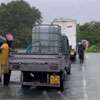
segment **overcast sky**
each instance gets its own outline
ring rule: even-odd
[[[51,22],[54,18],[57,18],[62,17],[66,19],[75,19],[79,22],[85,22],[93,20],[100,21],[100,0],[24,0],[30,3],[29,4],[32,6],[35,6],[42,12],[43,20],[46,24],[47,21],[47,23]],[[13,1],[11,0],[0,0],[0,4],[2,2],[6,2],[6,3],[10,1]]]

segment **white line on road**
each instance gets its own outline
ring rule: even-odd
[[[90,100],[88,99],[87,88],[86,81],[85,70],[85,66],[83,64],[82,68],[83,76],[83,90],[84,96],[84,100]]]
[[[48,95],[47,92],[48,91],[43,91],[43,94],[46,98],[46,100],[50,100]]]

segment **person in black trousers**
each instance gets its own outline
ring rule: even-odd
[[[9,69],[8,65],[9,53],[9,47],[6,40],[5,40],[3,44],[2,44],[0,48],[1,52],[1,73],[4,77],[2,81],[3,83],[3,85],[8,85],[7,80],[7,75],[9,75]]]
[[[8,86],[9,82],[10,82],[11,70],[9,68],[9,72],[5,74],[4,75],[4,85]],[[9,40],[9,35],[8,37],[6,36],[7,43],[10,49],[14,48],[13,47],[13,36],[11,33],[7,33],[10,34],[10,38],[12,38],[12,39]]]
[[[4,85],[8,86],[9,82],[10,82],[11,70],[9,68],[9,72],[4,74]],[[7,41],[8,46],[11,48],[12,45],[12,41]]]

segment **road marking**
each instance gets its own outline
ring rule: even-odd
[[[50,100],[48,95],[47,92],[48,91],[43,91],[43,95],[47,98],[44,100]]]
[[[64,99],[62,100],[68,100],[64,94],[60,91],[56,92]]]
[[[82,68],[83,76],[83,90],[84,96],[84,100],[90,100],[88,99],[87,88],[86,81],[85,70],[85,66],[83,64]]]

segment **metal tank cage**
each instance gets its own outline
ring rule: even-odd
[[[60,52],[61,50],[61,41],[60,43],[61,39],[61,27],[57,25],[42,25],[40,26],[35,26],[32,31],[32,53],[39,54],[56,54]]]

